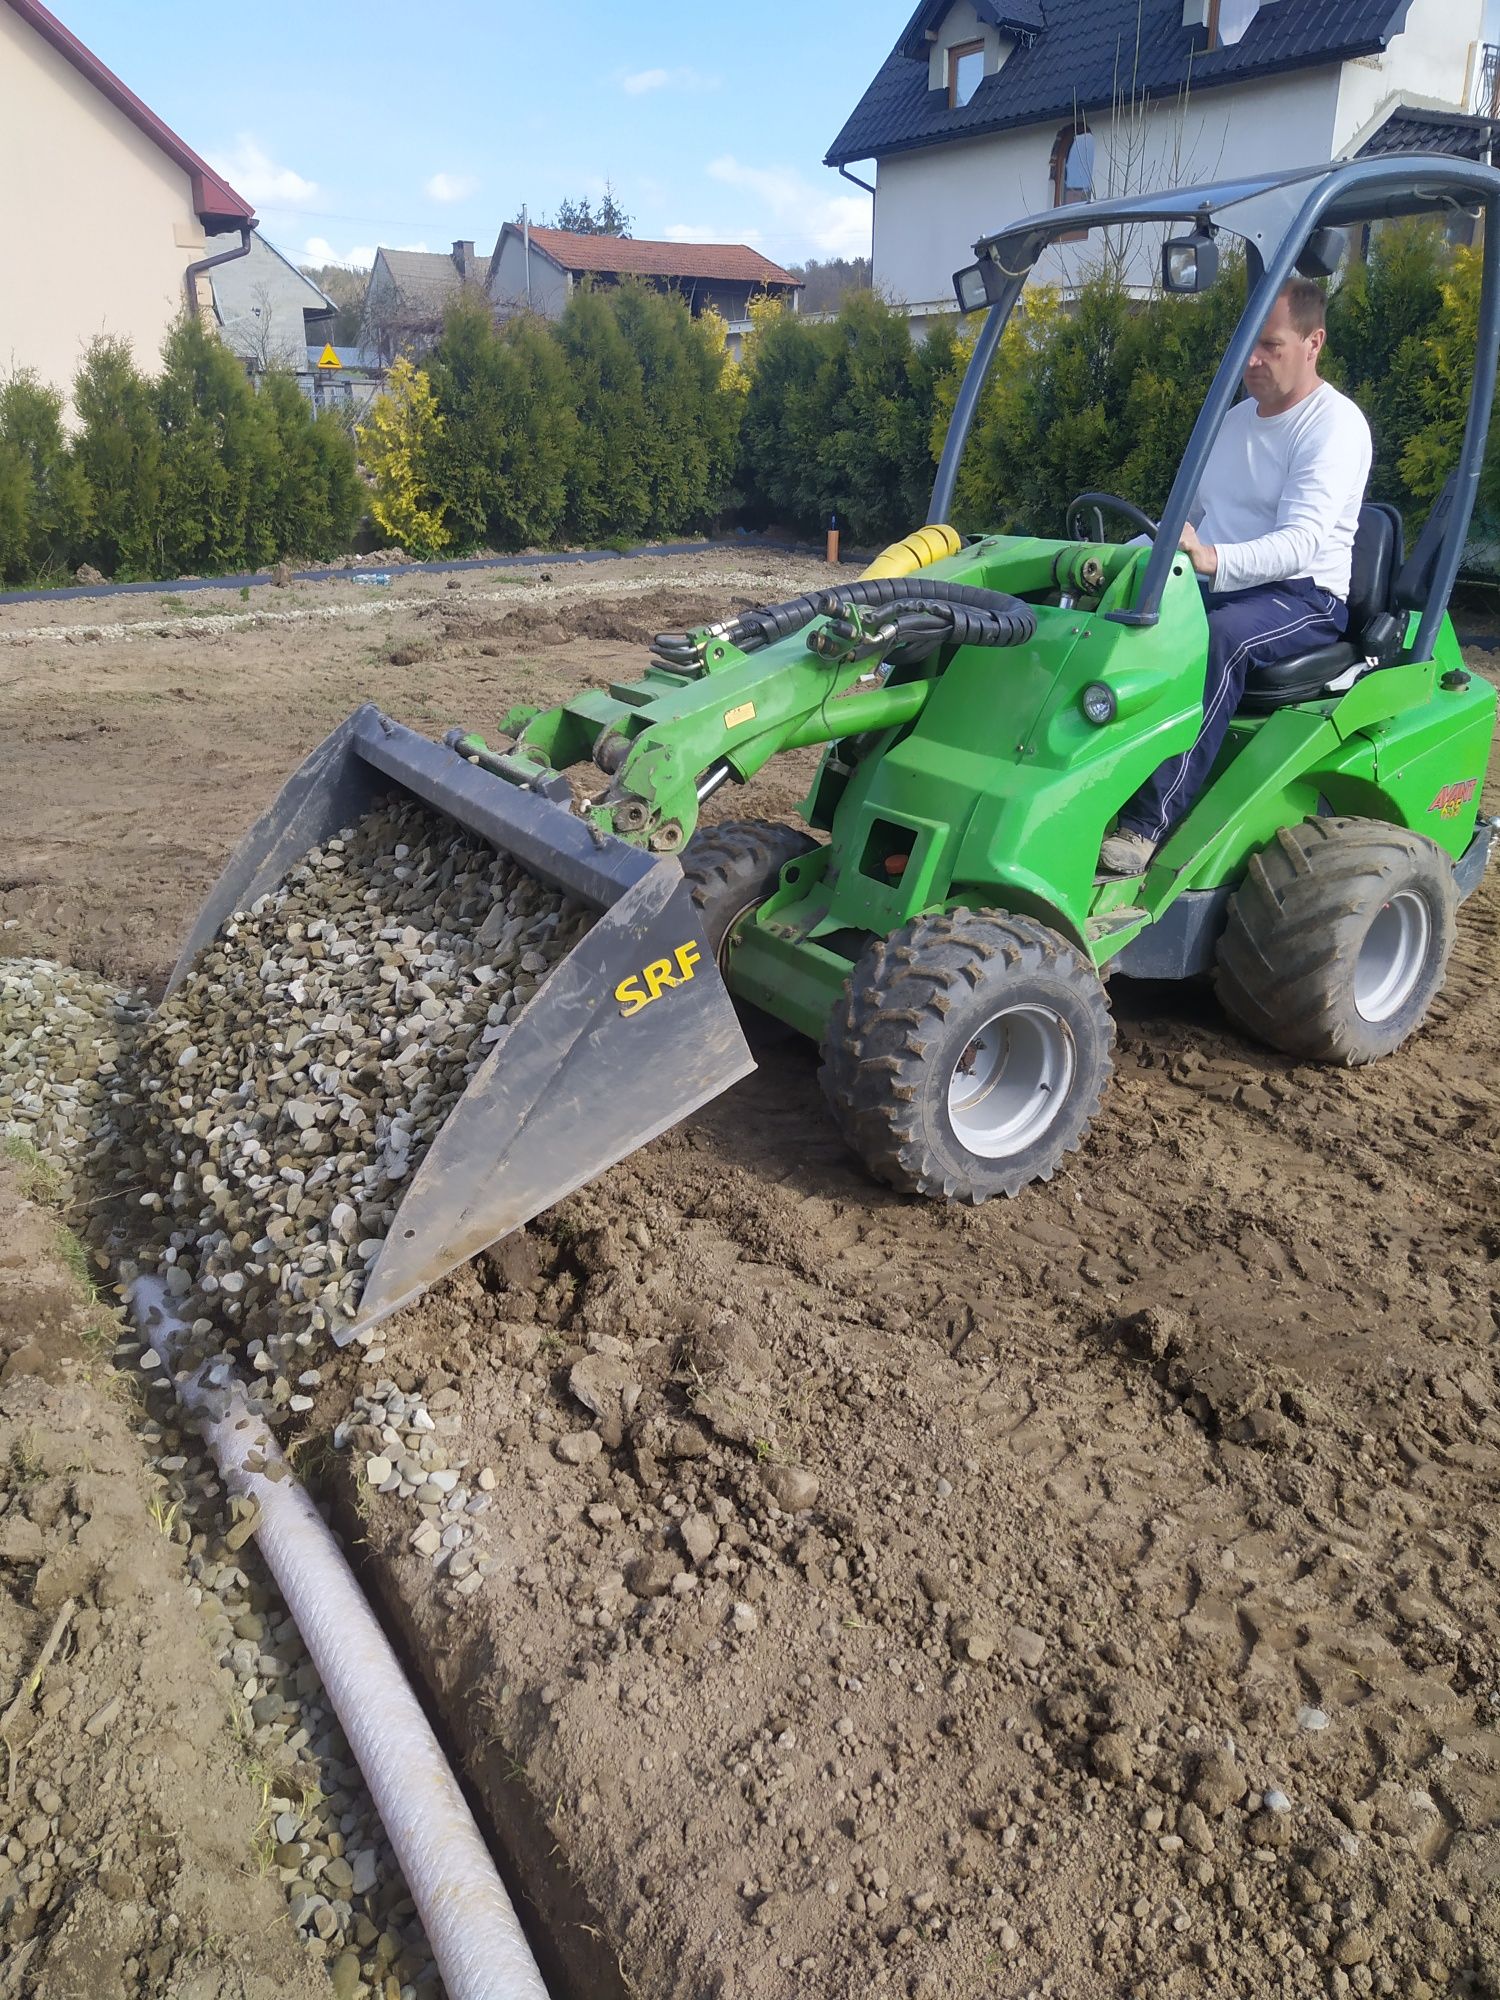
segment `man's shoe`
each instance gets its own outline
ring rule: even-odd
[[[1145,835],[1127,830],[1120,830],[1104,839],[1099,860],[1099,873],[1120,877],[1142,876],[1153,857],[1157,843]]]

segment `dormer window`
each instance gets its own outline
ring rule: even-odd
[[[947,53],[947,80],[948,102],[951,109],[966,106],[971,100],[985,75],[985,44],[981,38],[949,46]]]
[[[1260,0],[1210,0],[1208,13],[1209,49],[1238,45],[1257,14]]]

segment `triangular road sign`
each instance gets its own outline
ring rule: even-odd
[[[343,365],[332,344],[330,343],[325,346],[317,364],[320,369],[340,369]]]

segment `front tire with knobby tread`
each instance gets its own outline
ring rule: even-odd
[[[820,1080],[840,1131],[872,1174],[901,1191],[978,1203],[1051,1178],[1062,1158],[1082,1143],[1111,1073],[1114,1024],[1099,974],[1081,950],[1038,921],[1000,911],[960,909],[921,916],[870,946],[854,968],[826,1034]],[[965,1143],[960,1126],[983,1150]]]
[[[697,831],[682,852],[682,866],[705,927],[707,941],[722,972],[724,945],[735,923],[775,891],[785,864],[816,849],[819,843],[809,834],[785,823],[755,820],[731,820]]]
[[[1457,889],[1451,861],[1435,843],[1408,829],[1372,820],[1326,816],[1283,828],[1250,863],[1245,880],[1232,898],[1218,950],[1215,983],[1220,1003],[1236,1025],[1285,1054],[1340,1066],[1365,1065],[1395,1050],[1419,1027],[1443,982],[1455,935]]]

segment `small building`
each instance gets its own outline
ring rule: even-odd
[[[361,331],[364,344],[387,365],[399,352],[418,353],[435,341],[448,305],[468,285],[485,296],[499,318],[530,310],[552,319],[559,317],[575,284],[583,280],[606,286],[630,277],[684,298],[694,316],[713,309],[727,321],[729,351],[736,356],[749,324],[749,301],[763,295],[780,299],[795,311],[802,283],[746,245],[673,243],[567,232],[538,225],[504,224],[489,260],[476,256],[473,241],[455,241],[449,254],[378,249],[368,284]]]
[[[254,209],[37,0],[0,0],[0,271],[0,371],[28,369],[66,393],[93,337],[106,334],[128,340],[138,365],[153,372],[172,321],[185,305],[210,310],[213,259],[246,254],[255,222]]]
[[[1412,135],[1415,109],[1424,146],[1442,123],[1457,143],[1474,144],[1468,113],[1494,114],[1495,71],[1481,38],[1481,0],[1054,0],[923,0],[825,156],[839,170],[873,160],[873,280],[917,318],[954,311],[950,275],[971,260],[973,242],[1021,216],[1078,202],[1318,163],[1376,145],[1381,128],[1399,115],[1401,137]],[[1097,241],[1073,250],[1065,242],[1044,252],[1037,274],[1067,286],[1100,259]],[[1118,271],[1134,287],[1154,283],[1160,240],[1143,231],[1119,251]]]
[[[468,284],[482,293],[489,271],[488,261],[476,256],[473,240],[455,241],[449,254],[378,247],[367,284],[361,322],[362,342],[386,365],[402,352],[420,352],[437,338],[447,306]]]
[[[302,371],[309,346],[320,350],[330,337],[339,307],[258,231],[252,237],[248,255],[209,272],[214,310],[222,339],[254,375],[274,367]]]
[[[585,279],[597,284],[613,284],[628,276],[684,298],[694,316],[712,309],[727,322],[733,348],[749,327],[749,303],[759,295],[778,299],[795,310],[801,285],[791,274],[745,244],[659,242],[597,234],[579,234],[542,226],[507,222],[502,228],[491,259],[487,288],[492,303],[502,314],[527,309],[558,318],[575,284]]]

